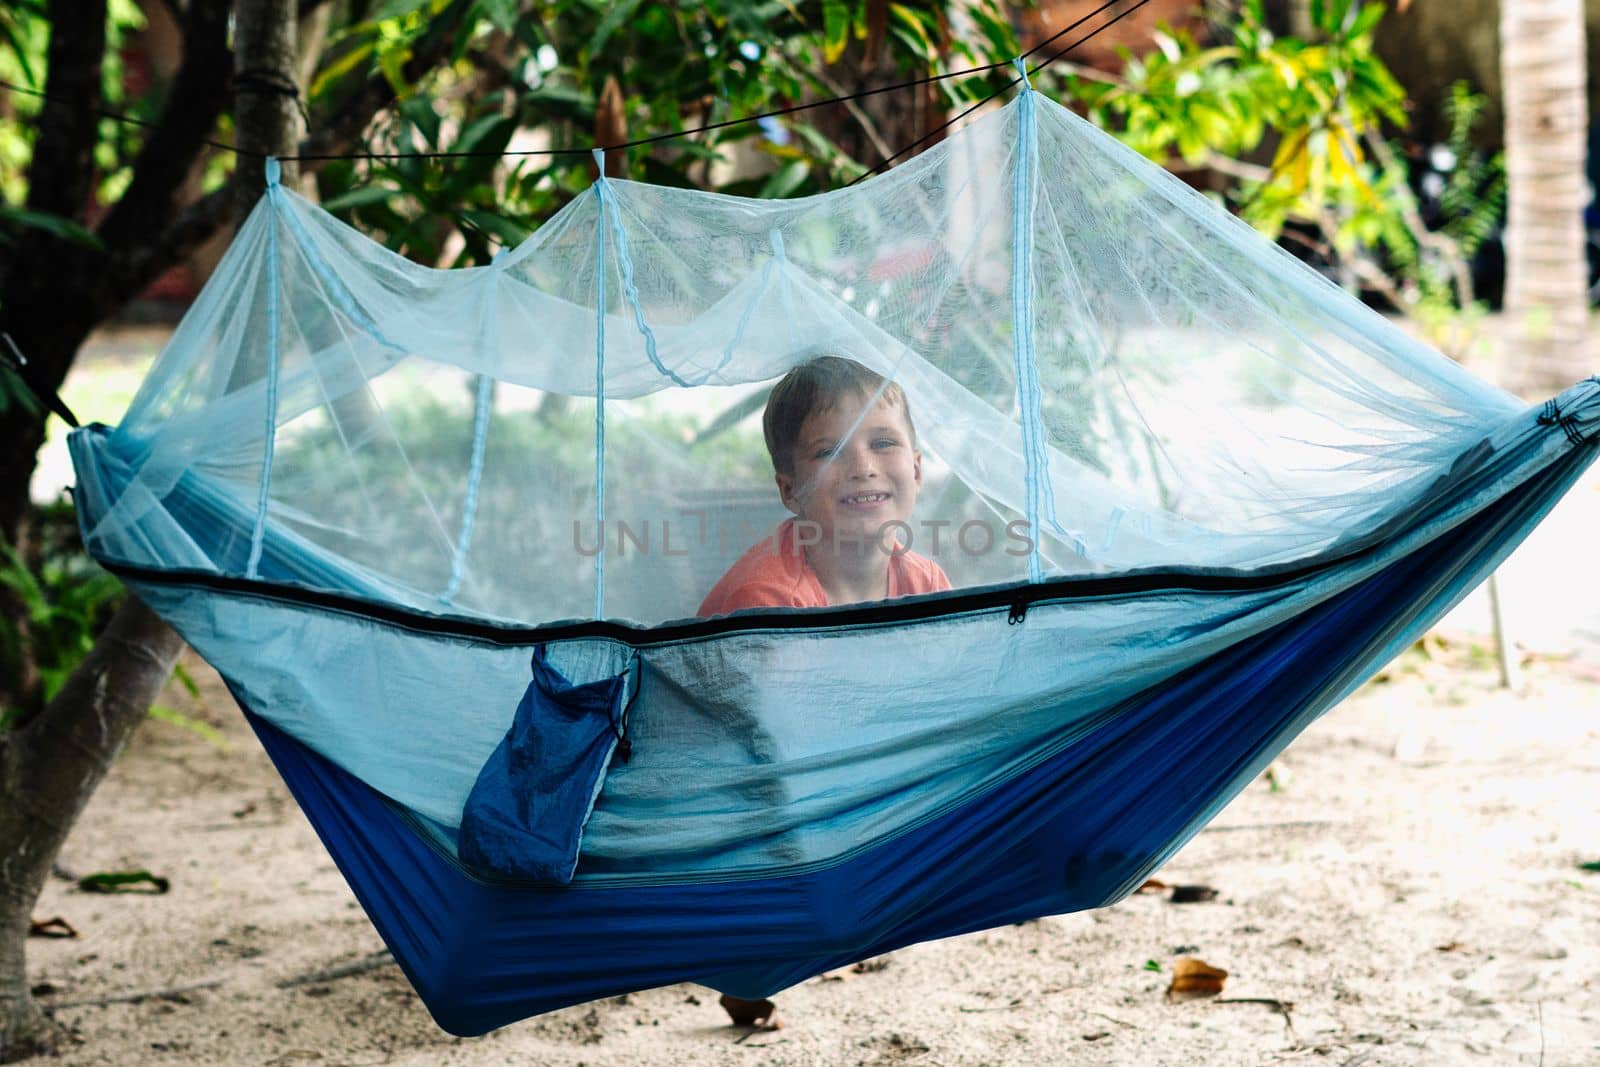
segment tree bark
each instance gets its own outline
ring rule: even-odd
[[[25,725],[0,736],[0,840],[7,844],[0,856],[0,1064],[49,1050],[55,1035],[30,995],[24,957],[30,913],[52,864],[77,816],[167,679],[183,642],[136,598],[129,598],[83,663],[43,713]]]
[[[1525,393],[1556,391],[1591,372],[1584,346],[1588,310],[1586,240],[1583,213],[1589,197],[1585,172],[1587,119],[1583,0],[1519,0],[1501,5],[1500,28],[1508,189],[1506,312],[1513,324],[1511,384]]]
[[[237,142],[241,151],[236,180],[236,211],[241,220],[254,206],[267,187],[261,156],[281,157],[293,154],[300,137],[297,76],[299,65],[296,53],[298,0],[237,0],[235,56]],[[283,164],[282,182],[292,184],[296,174],[291,164]]]

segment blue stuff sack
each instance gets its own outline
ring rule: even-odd
[[[562,649],[566,675],[552,663],[547,646],[539,645],[532,656],[533,678],[517,708],[512,726],[480,772],[464,808],[459,840],[459,857],[470,866],[497,874],[552,884],[569,884],[577,866],[582,835],[614,755],[626,760],[625,715],[637,682],[637,654],[609,645]],[[598,673],[596,680],[574,683],[567,675],[581,677]]]

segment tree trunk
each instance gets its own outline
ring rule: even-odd
[[[236,181],[236,210],[240,219],[249,213],[265,189],[264,167],[257,155],[283,156],[293,154],[299,139],[300,117],[296,101],[299,65],[296,53],[298,0],[236,0],[235,72],[236,86],[235,112],[241,153]],[[284,165],[283,184],[292,186],[295,173],[291,165]]]
[[[182,644],[176,634],[135,598],[130,596],[84,662],[43,713],[25,725],[0,736],[0,837],[8,846],[0,861],[0,1064],[48,1050],[55,1034],[30,996],[24,954],[31,911],[56,856],[79,813],[167,679]]]
[[[1587,115],[1583,0],[1518,0],[1502,4],[1500,24],[1508,193],[1506,312],[1512,324],[1511,385],[1526,393],[1555,392],[1591,372],[1584,345],[1588,310],[1586,244],[1583,214],[1588,198],[1585,172]]]

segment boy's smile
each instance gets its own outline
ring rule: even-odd
[[[821,536],[816,548],[823,552],[871,550],[878,547],[890,523],[907,523],[911,517],[922,479],[921,463],[903,407],[880,399],[863,415],[870,394],[841,396],[832,407],[811,412],[802,424],[796,440],[793,474],[776,476],[783,504],[801,519],[817,524]]]

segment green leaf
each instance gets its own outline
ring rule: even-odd
[[[107,893],[130,891],[164,894],[170,890],[170,881],[166,878],[154,875],[145,869],[136,871],[98,873],[83,877],[77,883],[79,889],[86,892]],[[151,888],[142,890],[135,888],[144,884]]]
[[[431,98],[417,94],[402,102],[399,108],[400,113],[424,138],[425,148],[432,149],[440,147],[442,120]]]
[[[648,155],[643,158],[641,166],[643,180],[652,184],[680,188],[695,188],[694,184],[682,170],[652,155]]]
[[[219,749],[227,750],[226,738],[219,730],[208,723],[163,705],[153,705],[149,710],[150,718],[188,730]]]
[[[1183,57],[1183,51],[1179,43],[1171,34],[1157,30],[1151,34],[1161,54],[1171,63],[1179,63]]]
[[[0,40],[7,45],[22,71],[26,85],[30,88],[38,88],[38,82],[31,66],[28,61],[26,42],[14,29],[7,18],[0,16]]]
[[[778,199],[790,196],[802,185],[810,174],[811,167],[809,162],[804,160],[794,160],[784,165],[772,174],[763,185],[758,195],[763,198]]]
[[[890,5],[890,13],[894,19],[893,34],[907,44],[909,51],[930,65],[938,60],[938,50],[933,40],[928,34],[924,21],[917,10],[905,4],[894,3]]]
[[[477,210],[464,210],[459,214],[473,225],[497,237],[508,247],[513,247],[525,240],[532,232],[529,228],[514,220],[496,212]]]
[[[847,4],[840,0],[823,0],[824,61],[828,64],[836,63],[842,55],[847,44],[850,27],[850,13]]]
[[[331,213],[337,213],[387,201],[398,193],[394,188],[374,184],[356,187],[348,192],[333,197],[324,201],[320,207]]]
[[[1386,13],[1386,9],[1383,4],[1374,3],[1366,5],[1362,8],[1351,28],[1349,34],[1352,39],[1366,36],[1371,33]]]
[[[629,19],[639,6],[640,0],[622,0],[622,2],[611,4],[590,39],[584,51],[586,55],[592,58],[600,54],[611,35]]]
[[[11,590],[21,600],[28,611],[30,619],[36,618],[47,605],[47,599],[37,579],[18,554],[10,545],[0,541],[0,555],[3,559],[4,566],[0,568],[0,585]]]
[[[1142,968],[1144,971],[1155,972],[1159,973],[1162,969],[1160,963],[1153,959],[1147,959]]]
[[[104,251],[104,245],[97,236],[75,221],[57,215],[4,205],[0,205],[0,227],[8,224],[45,231],[63,240],[99,251]],[[0,229],[0,244],[5,242],[5,233]]]
[[[552,105],[563,106],[591,117],[596,105],[595,98],[592,94],[572,86],[547,81],[539,87],[525,94],[522,98],[524,105],[547,106]]]
[[[199,686],[187,669],[180,663],[176,663],[173,669],[173,679],[188,693],[190,697],[198,700],[201,696]]]
[[[399,19],[418,11],[429,4],[432,0],[387,0],[372,17],[372,21],[381,22]]]
[[[517,26],[519,15],[518,0],[480,0],[480,7],[484,15],[494,27],[507,34],[513,33]]]
[[[516,130],[516,120],[497,114],[491,114],[480,117],[467,125],[455,142],[450,146],[450,150],[459,152],[502,151]]]
[[[318,99],[324,95],[328,88],[359,67],[363,67],[369,61],[375,50],[375,42],[369,41],[350,49],[317,74],[311,84],[308,95],[313,99]]]
[[[408,96],[411,88],[405,79],[404,66],[410,56],[410,47],[395,47],[385,49],[378,54],[379,67],[390,87],[399,98]]]

